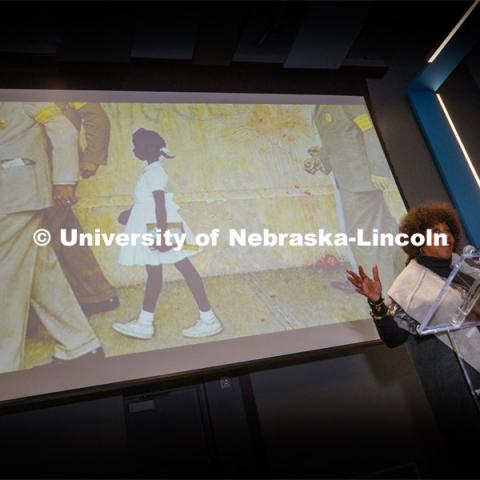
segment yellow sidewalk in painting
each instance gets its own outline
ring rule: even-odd
[[[91,323],[103,346],[107,357],[246,336],[255,335],[328,324],[339,318],[349,321],[368,318],[368,311],[364,298],[356,294],[347,294],[330,286],[330,282],[344,280],[344,269],[329,271],[318,271],[311,267],[306,267],[206,278],[205,283],[213,308],[225,326],[224,331],[218,335],[201,339],[186,339],[180,332],[196,322],[198,311],[184,281],[167,282],[155,313],[155,337],[150,340],[137,340],[122,336],[111,328],[111,324],[116,321],[125,322],[135,318],[141,306],[143,294],[143,285],[120,288],[121,305],[117,310],[91,317]],[[24,368],[49,362],[54,344],[49,335],[38,325],[34,325],[27,341]]]

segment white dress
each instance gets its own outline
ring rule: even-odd
[[[175,263],[185,258],[197,254],[201,249],[195,243],[195,237],[179,213],[179,206],[174,202],[172,193],[165,192],[165,204],[167,216],[167,227],[173,232],[183,231],[187,235],[184,248],[180,250],[171,249],[164,253],[141,244],[140,238],[135,245],[120,246],[119,263],[123,265],[155,265]],[[168,177],[160,160],[146,165],[140,173],[134,190],[134,203],[124,232],[130,234],[134,233],[141,234],[154,231],[156,227],[156,220],[155,201],[153,195],[153,191],[165,190],[168,181]]]

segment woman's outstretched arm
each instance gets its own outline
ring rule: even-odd
[[[380,339],[384,342],[387,347],[392,348],[396,347],[406,342],[410,334],[407,330],[400,328],[395,320],[395,315],[404,314],[404,312],[400,312],[400,307],[392,302],[388,308],[386,304],[381,296],[377,302],[368,301],[371,310],[371,314]]]
[[[409,332],[399,327],[395,321],[393,313],[393,309],[399,307],[394,304],[390,310],[386,305],[382,296],[382,287],[379,276],[377,264],[372,269],[372,278],[367,276],[362,266],[359,266],[359,271],[357,275],[354,271],[347,270],[347,279],[355,288],[357,292],[366,297],[371,309],[371,315],[380,338],[389,348],[393,348],[405,342],[408,338]]]

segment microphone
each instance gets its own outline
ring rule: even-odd
[[[480,250],[475,247],[471,245],[467,245],[463,248],[462,252],[462,256],[465,258],[465,262],[472,267],[479,269],[480,267]]]
[[[480,250],[475,247],[471,245],[467,245],[463,248],[462,253],[464,255],[469,255],[480,252]]]

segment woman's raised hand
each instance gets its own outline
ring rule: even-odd
[[[357,292],[367,297],[372,302],[378,301],[382,295],[382,287],[378,272],[378,268],[375,264],[372,269],[372,278],[367,276],[362,266],[359,266],[359,271],[358,275],[352,271],[347,270],[348,275],[347,279],[355,288]]]

